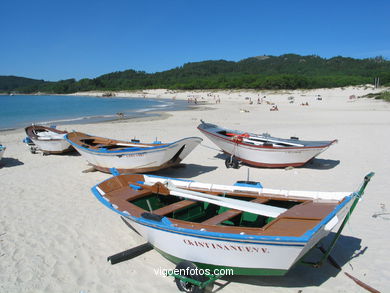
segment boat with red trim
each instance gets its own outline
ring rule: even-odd
[[[238,161],[241,161],[249,165],[259,167],[285,167],[289,166],[296,167],[302,166],[315,157],[326,150],[338,140],[326,141],[309,141],[299,140],[296,136],[289,139],[277,138],[267,134],[255,134],[237,130],[227,129],[201,120],[202,123],[197,128],[224,152],[230,155],[226,160],[226,167],[238,167]]]

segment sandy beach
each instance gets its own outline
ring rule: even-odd
[[[130,140],[135,137],[145,142],[157,139],[166,142],[189,136],[200,136],[204,141],[183,161],[185,167],[159,171],[158,175],[222,184],[232,184],[238,180],[245,180],[250,168],[250,180],[260,181],[264,187],[297,190],[340,191],[355,191],[366,174],[372,171],[376,173],[345,229],[332,255],[342,267],[341,272],[328,263],[318,269],[297,264],[285,277],[228,277],[217,282],[212,291],[227,292],[366,292],[343,273],[348,273],[381,292],[390,292],[390,259],[387,252],[387,245],[390,241],[389,227],[390,221],[389,177],[390,173],[390,103],[366,98],[349,98],[353,95],[360,97],[379,90],[364,86],[347,88],[285,91],[208,91],[178,92],[163,90],[114,93],[119,96],[192,100],[192,110],[167,112],[161,118],[120,120],[102,123],[58,126],[59,129],[74,130],[105,137]],[[143,239],[127,227],[117,215],[98,202],[89,189],[111,175],[99,172],[82,173],[89,167],[84,159],[76,154],[43,156],[31,153],[22,141],[25,136],[24,129],[0,132],[0,143],[7,147],[0,170],[0,292],[178,292],[173,278],[156,275],[158,269],[171,269],[175,266],[155,251],[151,251],[135,259],[112,266],[106,260],[108,256],[143,243]],[[238,169],[226,169],[219,149],[196,129],[201,120],[230,128],[259,133],[267,132],[276,137],[298,137],[305,140],[329,140],[338,139],[338,143],[301,168],[271,169],[242,166]],[[278,106],[279,111],[269,111],[274,104]],[[102,95],[102,93],[83,93],[83,95]],[[314,259],[320,255],[313,253],[309,256]]]

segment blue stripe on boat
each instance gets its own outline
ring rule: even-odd
[[[327,216],[318,224],[312,229],[308,231],[303,235],[299,237],[283,236],[268,236],[246,235],[227,233],[222,233],[207,231],[203,231],[177,227],[171,226],[171,223],[168,218],[164,217],[163,221],[159,222],[154,221],[138,217],[135,217],[127,213],[122,212],[114,208],[111,203],[104,199],[97,189],[98,184],[91,188],[92,191],[96,198],[107,207],[119,214],[140,224],[171,233],[180,234],[184,234],[207,239],[211,238],[226,241],[259,244],[259,242],[265,242],[262,244],[271,245],[304,246],[320,228],[328,223],[353,197],[351,195],[346,197],[344,201],[340,204]],[[164,178],[169,178],[167,177],[153,176],[155,177]],[[106,180],[112,179],[110,178]]]

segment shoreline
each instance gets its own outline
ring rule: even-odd
[[[58,125],[76,125],[85,124],[108,123],[117,122],[123,120],[131,120],[133,121],[158,115],[162,113],[173,111],[189,111],[202,106],[214,109],[215,104],[215,97],[225,96],[226,103],[226,95],[229,100],[233,100],[237,101],[244,96],[253,96],[255,101],[256,97],[273,95],[281,97],[288,95],[312,96],[319,92],[333,91],[346,91],[350,90],[359,91],[366,91],[369,93],[376,93],[390,90],[390,88],[383,87],[376,89],[371,85],[362,85],[360,86],[352,86],[348,87],[327,89],[323,88],[319,89],[304,89],[288,90],[284,89],[276,90],[257,90],[251,89],[239,90],[235,89],[231,90],[195,90],[191,91],[187,90],[174,90],[160,89],[125,91],[99,91],[79,92],[68,94],[49,94],[45,93],[23,94],[24,95],[38,96],[41,95],[66,96],[115,98],[121,98],[125,99],[140,98],[156,99],[166,101],[179,100],[183,101],[195,96],[200,97],[200,104],[196,105],[193,102],[183,109],[160,111],[160,109],[155,109],[142,112],[147,116],[141,117],[114,118],[114,114],[98,117],[94,116],[74,118],[75,122],[69,122],[73,119],[66,119],[40,122],[37,124],[47,125],[54,122]],[[11,128],[0,129],[0,133],[24,129],[24,127],[13,127]],[[80,122],[83,120],[88,120],[95,119],[99,121],[90,121]],[[112,96],[103,96],[108,93],[112,94]],[[113,116],[111,117],[103,117],[105,116]]]
[[[157,110],[145,111],[142,116],[134,116],[119,118],[121,117],[116,118],[112,117],[112,119],[110,118],[98,120],[94,122],[90,121],[86,121],[85,123],[80,123],[80,120],[90,118],[83,118],[75,120],[74,123],[66,123],[67,121],[60,121],[60,123],[57,121],[51,121],[39,124],[46,125],[57,122],[56,126],[66,126],[89,125],[109,123],[112,124],[112,123],[131,122],[135,123],[145,121],[155,121],[168,119],[168,118],[173,115],[169,112],[184,111],[197,111],[214,110],[210,107],[205,107],[205,105],[192,105],[185,108],[177,109],[174,110],[170,109],[166,111]],[[22,131],[24,131],[25,127],[16,127],[14,128],[0,129],[0,133],[12,133]]]
[[[185,137],[198,136],[204,140],[183,162],[182,168],[172,168],[153,173],[157,175],[216,184],[233,184],[238,180],[259,181],[265,188],[314,191],[355,191],[366,174],[373,170],[376,174],[343,231],[332,255],[342,267],[342,271],[336,271],[326,263],[319,269],[296,265],[284,277],[235,276],[220,280],[221,286],[213,287],[222,293],[270,291],[277,293],[303,292],[354,292],[362,289],[342,273],[347,272],[365,283],[382,292],[390,291],[390,283],[386,243],[390,240],[387,230],[389,221],[388,177],[390,166],[387,162],[390,153],[386,147],[378,147],[379,143],[386,145],[390,143],[390,103],[367,98],[350,99],[351,94],[358,96],[373,90],[351,88],[347,89],[325,89],[310,92],[290,91],[259,94],[267,95],[262,104],[256,104],[258,92],[218,92],[222,103],[201,105],[184,111],[162,111],[159,116],[60,127],[114,139],[129,140],[134,137],[144,142],[158,140],[169,142]],[[26,292],[37,291],[45,293],[61,291],[78,292],[178,292],[172,279],[158,276],[154,273],[157,268],[174,268],[175,266],[153,250],[139,257],[115,266],[106,263],[107,256],[143,244],[145,240],[128,228],[117,215],[102,205],[91,193],[90,188],[112,176],[99,172],[82,173],[85,169],[90,168],[83,157],[76,155],[50,155],[32,154],[21,140],[25,135],[23,129],[0,133],[0,143],[7,147],[0,168],[1,189],[0,202],[2,231],[0,231],[2,252],[1,263],[0,290],[6,292]],[[303,140],[323,140],[338,139],[338,142],[305,166],[297,168],[258,168],[242,166],[238,169],[226,169],[223,155],[215,145],[196,129],[201,120],[228,128],[257,133],[267,132],[276,137],[296,136]],[[175,98],[185,99],[196,92],[185,92]],[[280,111],[270,111],[271,103],[276,103]],[[315,260],[317,255],[314,251],[309,257]],[[289,96],[294,96],[295,103],[290,103]],[[214,99],[206,93],[205,98]],[[307,101],[310,106],[302,106]]]
[[[124,112],[124,116],[119,115],[119,113],[113,114],[108,114],[85,116],[73,118],[61,118],[57,120],[55,119],[44,121],[36,122],[33,124],[40,125],[48,125],[52,124],[57,125],[68,125],[91,124],[108,122],[113,122],[122,120],[135,119],[146,119],[149,117],[161,115],[163,113],[173,111],[191,110],[191,106],[180,101],[180,103],[171,102],[171,99],[165,98],[158,98],[157,100],[165,104],[161,106],[157,105],[150,108],[146,106],[140,109],[131,111],[131,108],[130,108]],[[0,129],[0,133],[22,129],[26,126],[15,126],[17,127],[9,127]],[[70,95],[83,98],[94,97],[99,97],[92,95],[80,95]],[[129,99],[129,97],[113,97],[120,99]],[[31,121],[30,123],[26,123],[26,125],[31,125]],[[56,95],[59,96],[69,96],[67,95]],[[138,99],[140,97],[133,97]]]

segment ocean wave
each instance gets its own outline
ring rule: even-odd
[[[101,119],[106,118],[104,119],[113,118],[119,117],[116,115],[98,115],[96,116],[88,116],[78,117],[74,118],[60,119],[45,121],[36,122],[33,124],[47,124],[60,123],[73,122],[87,120],[97,119]]]
[[[150,111],[156,110],[156,108],[144,108],[146,109],[141,109],[133,111],[135,113],[142,113]]]

